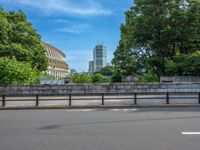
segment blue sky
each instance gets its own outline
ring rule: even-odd
[[[113,53],[116,49],[118,42],[120,38],[120,24],[124,22],[124,12],[128,10],[132,5],[132,0],[0,0],[0,6],[4,8],[7,11],[16,11],[20,9],[25,12],[29,20],[40,35],[42,36],[42,40],[62,50],[66,55],[66,61],[69,65],[70,68],[74,68],[80,72],[88,70],[88,61],[92,60],[92,51],[96,44],[103,43],[107,46],[108,50],[108,62],[112,61]]]

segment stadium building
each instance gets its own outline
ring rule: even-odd
[[[67,76],[69,68],[68,69],[68,65],[65,61],[65,57],[66,57],[64,53],[60,50],[56,48],[49,44],[42,42],[43,47],[44,46],[46,53],[46,54],[48,58],[48,67],[47,72],[48,74],[57,78],[62,78]]]

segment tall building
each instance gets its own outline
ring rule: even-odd
[[[94,61],[89,61],[89,68],[88,73],[93,73],[94,71]]]
[[[106,46],[105,46],[102,44],[98,45],[96,45],[93,51],[93,72],[99,71],[100,70],[107,65],[107,50]]]
[[[72,68],[71,70],[70,68],[70,75],[78,74],[77,70],[76,70]]]
[[[48,58],[48,67],[47,72],[48,74],[57,78],[61,78],[66,77],[66,76],[68,73],[68,65],[65,61],[65,54],[60,50],[54,47],[49,44],[42,42],[43,47],[44,46],[46,53],[46,54]]]

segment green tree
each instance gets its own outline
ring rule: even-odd
[[[74,83],[92,83],[92,76],[87,74],[79,74],[77,75],[73,75],[72,78]]]
[[[150,72],[145,73],[139,77],[138,82],[143,82],[141,83],[150,82],[158,82],[159,80],[158,76],[156,76],[158,75],[153,72],[149,71]]]
[[[107,66],[103,68],[98,72],[96,72],[102,74],[100,75],[108,76],[112,76],[112,75],[114,72],[114,67],[112,66]]]
[[[166,72],[170,75],[182,74],[183,75],[200,75],[200,51],[198,51],[193,53],[188,55],[189,54],[183,54],[179,55],[175,61],[169,60],[167,60],[166,65]]]
[[[0,57],[0,83],[5,84],[20,84],[24,83],[28,84],[32,84],[36,82],[38,75],[38,70],[32,68],[31,64],[17,61],[15,58],[11,59],[3,57]]]
[[[115,70],[115,71],[112,76],[111,81],[111,82],[115,83],[113,82],[122,82],[122,72],[121,74],[120,70]]]
[[[186,65],[185,60],[193,54],[200,55],[197,53],[200,49],[200,1],[198,0],[134,0],[134,6],[130,8],[130,10],[126,12],[126,19],[125,23],[121,27],[121,38],[119,42],[119,45],[114,55],[113,63],[115,67],[122,70],[122,74],[124,72],[129,75],[133,74],[137,66],[142,66],[153,69],[157,74],[161,75],[170,74],[169,70],[176,74],[184,74],[184,70],[180,70],[179,64]],[[197,71],[188,71],[191,73],[198,73],[197,69],[193,69]],[[191,60],[189,65],[194,66],[191,68],[195,68],[195,67]],[[168,67],[173,67],[173,71]]]
[[[121,28],[121,38],[119,42],[119,44],[116,51],[114,53],[114,57],[112,61],[113,66],[114,64],[115,70],[120,69],[122,75],[125,76],[131,75],[135,74],[135,73],[137,66],[137,58],[132,48],[133,36],[134,32],[134,28],[135,20],[134,21],[135,16],[134,16],[135,14],[128,11],[126,14],[126,24],[122,24],[120,30]]]
[[[21,11],[17,12],[4,12],[4,10],[0,8],[0,57],[6,57],[11,58],[15,57],[17,61],[25,62],[29,62],[32,66],[34,68],[39,70],[40,71],[45,71],[47,68],[48,60],[45,54],[45,50],[41,44],[41,38],[40,36],[33,27],[31,23],[27,21],[26,15]]]
[[[111,81],[106,77],[99,73],[95,73],[97,74],[92,75],[92,83],[107,83]]]

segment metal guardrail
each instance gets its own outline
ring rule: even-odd
[[[0,95],[1,99],[0,102],[1,100],[2,107],[5,107],[7,102],[16,101],[14,102],[27,101],[25,102],[31,101],[35,101],[35,106],[39,106],[39,103],[42,101],[67,101],[67,105],[70,106],[72,106],[72,102],[76,100],[101,100],[101,105],[105,105],[105,101],[108,100],[115,100],[115,99],[119,100],[119,99],[123,100],[128,99],[132,99],[135,106],[136,105],[138,104],[138,100],[145,99],[150,99],[148,100],[154,99],[165,100],[166,105],[167,104],[170,104],[170,100],[175,99],[196,99],[198,100],[198,104],[200,104],[200,92],[149,92],[145,93],[143,92],[141,93],[86,93],[88,94],[81,93],[65,94],[67,95],[60,94],[56,94],[50,95],[52,94],[42,95],[36,94],[32,95],[14,94],[2,94]],[[9,98],[12,97],[16,98],[23,97],[35,97],[32,99],[5,99],[9,97]],[[43,98],[46,97],[52,97],[50,96],[57,97],[65,97],[63,98],[53,98],[55,99]],[[86,96],[98,96],[98,98],[88,97]],[[114,98],[109,96],[115,96]],[[124,96],[124,97],[119,97],[117,96]],[[155,97],[150,96],[148,95],[152,95]],[[82,96],[81,98],[76,98],[79,97]],[[130,97],[125,97],[126,96],[128,96]],[[157,97],[160,96],[162,97]]]

